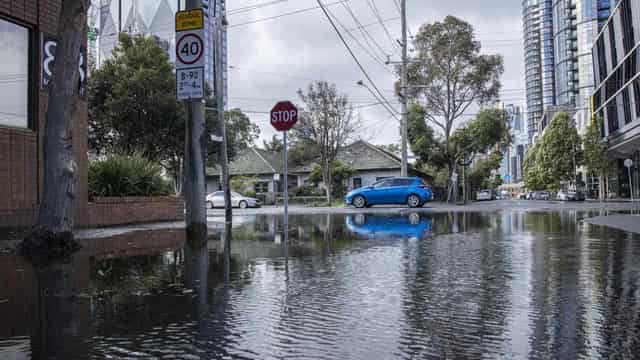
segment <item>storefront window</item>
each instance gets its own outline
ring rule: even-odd
[[[2,65],[0,68],[0,126],[21,127],[28,127],[29,91],[29,30],[23,27],[7,21],[0,19],[0,57],[2,60]]]

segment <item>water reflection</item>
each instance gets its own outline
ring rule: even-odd
[[[318,358],[322,359],[417,358],[635,358],[640,342],[640,242],[637,236],[581,223],[588,213],[501,211],[492,213],[470,213],[343,216],[339,215],[291,216],[288,232],[290,246],[285,248],[282,218],[258,215],[229,229],[219,229],[203,241],[186,240],[183,232],[170,230],[118,235],[112,238],[84,240],[82,250],[68,263],[35,269],[18,257],[3,255],[0,260],[0,358],[68,359],[97,358]]]
[[[395,237],[415,239],[420,239],[427,235],[431,230],[431,221],[425,216],[418,213],[410,213],[402,216],[370,214],[364,214],[348,215],[346,218],[346,226],[352,232],[367,237]]]

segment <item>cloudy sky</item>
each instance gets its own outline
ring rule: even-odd
[[[361,115],[363,126],[359,136],[376,144],[398,143],[399,139],[398,122],[380,105],[370,106],[377,101],[367,90],[355,84],[364,77],[317,4],[317,0],[227,0],[229,27],[228,39],[229,61],[229,106],[243,109],[262,129],[262,139],[270,138],[274,133],[268,122],[268,112],[276,101],[282,99],[297,100],[296,89],[304,88],[313,80],[325,80],[336,84],[340,91],[347,94]],[[478,38],[482,42],[484,53],[501,53],[505,60],[505,73],[503,77],[503,102],[524,105],[524,73],[521,22],[521,2],[514,0],[407,0],[409,27],[413,35],[422,24],[439,20],[450,14],[457,16],[473,24]],[[392,67],[382,64],[389,54],[392,61],[399,61],[399,47],[391,40],[400,39],[399,11],[394,0],[321,0],[337,19],[339,28],[375,83],[399,111],[399,106],[392,91],[395,80]],[[135,1],[145,23],[150,24],[160,2],[156,0],[122,0],[123,9],[129,9]],[[111,1],[111,14],[117,14],[117,1]],[[354,17],[366,28],[366,35],[358,29]],[[168,24],[164,35],[171,37],[172,26]],[[173,12],[178,0],[168,0]],[[377,21],[377,15],[385,22],[386,30]],[[123,18],[129,12],[124,10]]]
[[[313,80],[325,80],[336,84],[340,91],[347,93],[356,107],[377,102],[367,90],[355,84],[364,77],[320,9],[316,9],[278,17],[284,14],[317,7],[316,0],[271,1],[267,0],[228,0],[227,10],[229,14],[229,105],[248,111],[252,120],[261,126],[263,138],[269,138],[274,133],[268,123],[268,111],[277,99],[297,99],[296,91]],[[421,24],[443,19],[447,15],[451,14],[470,22],[474,27],[485,53],[501,53],[505,60],[505,73],[503,77],[503,101],[524,105],[524,72],[521,23],[521,1],[487,0],[407,0],[408,20],[411,33],[415,33]],[[348,0],[345,4],[332,0],[322,0],[324,4],[332,4],[328,8],[359,42],[361,46],[347,33],[343,31],[345,37],[373,80],[398,110],[398,105],[393,96],[394,74],[372,57],[383,58],[383,53],[390,55],[392,60],[399,60],[399,51],[380,24],[365,27],[375,42],[365,40],[347,9],[351,9],[358,21],[364,25],[376,23],[377,19],[371,5],[375,6],[389,33],[394,39],[401,38],[399,12],[393,0]],[[397,143],[399,139],[398,123],[381,105],[359,108],[364,125],[360,136],[377,144]],[[266,3],[275,3],[252,10],[246,7]],[[261,21],[273,17],[277,18]]]

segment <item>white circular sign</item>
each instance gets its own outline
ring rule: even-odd
[[[624,162],[624,166],[628,168],[632,167],[633,165],[633,161],[630,159],[626,159]]]
[[[202,57],[204,50],[204,44],[200,36],[194,33],[188,33],[180,37],[176,45],[176,59],[181,63],[188,65],[192,65],[198,62]]]

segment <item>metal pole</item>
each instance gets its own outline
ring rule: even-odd
[[[284,187],[283,191],[284,205],[284,230],[285,246],[285,250],[288,250],[288,156],[287,135],[288,131],[284,131],[283,137],[284,155],[284,182],[283,180]]]
[[[220,152],[221,169],[223,180],[223,185],[225,208],[225,223],[231,224],[232,220],[232,210],[230,190],[230,179],[228,165],[228,158],[226,129],[224,115],[224,96],[222,42],[222,36],[225,25],[223,19],[224,14],[220,13],[216,13],[216,27],[214,36],[215,40],[215,90],[217,114],[217,131],[222,137],[221,154]]]
[[[628,171],[629,182],[630,190],[629,188],[630,192],[631,201],[633,202],[634,200],[634,195],[632,182],[631,173],[631,167],[627,167]]]
[[[119,0],[118,5],[118,33],[122,32],[122,0]]]
[[[407,86],[408,79],[407,68],[407,45],[408,47],[407,38],[406,5],[406,0],[401,0],[402,35],[402,65],[401,84],[402,84],[400,96],[402,105],[402,118],[401,133],[402,137],[401,144],[402,157],[401,172],[401,176],[408,176],[408,151],[407,147],[408,131]]]

